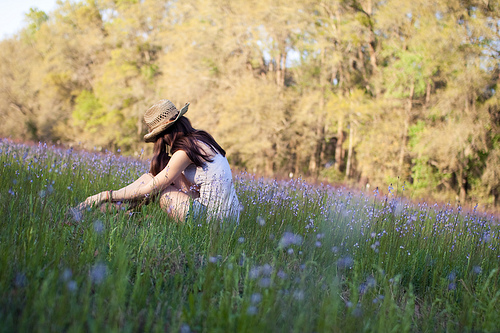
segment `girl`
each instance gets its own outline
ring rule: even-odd
[[[189,102],[179,111],[170,100],[160,100],[146,111],[144,118],[150,132],[144,136],[145,142],[154,142],[154,153],[151,163],[149,173],[143,175],[130,185],[115,191],[105,191],[89,197],[77,207],[81,209],[106,202],[119,202],[132,203],[140,201],[152,196],[159,195],[161,208],[173,218],[179,221],[185,220],[190,213],[195,215],[206,211],[209,216],[220,218],[232,218],[239,222],[240,205],[233,185],[232,174],[224,151],[211,135],[204,131],[194,129],[188,119],[183,115],[188,111]],[[172,157],[167,155],[167,146],[171,148]]]

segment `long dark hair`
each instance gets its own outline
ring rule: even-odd
[[[175,123],[159,135],[154,143],[153,155],[150,167],[150,172],[154,177],[165,168],[169,161],[170,157],[167,152],[167,144],[172,154],[179,150],[184,151],[190,159],[197,167],[201,167],[207,162],[214,161],[198,146],[197,141],[200,141],[208,145],[214,154],[220,153],[224,157],[226,153],[210,134],[202,130],[197,130],[193,128],[188,118],[181,116]]]

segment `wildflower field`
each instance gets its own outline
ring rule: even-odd
[[[498,219],[476,211],[466,212],[450,205],[410,204],[400,198],[399,190],[390,188],[389,195],[353,193],[346,189],[310,185],[300,180],[281,182],[241,174],[235,175],[236,188],[243,207],[240,224],[210,223],[202,216],[182,224],[173,223],[157,205],[144,206],[136,214],[123,211],[105,214],[96,209],[78,213],[69,209],[90,195],[103,190],[120,188],[148,170],[147,162],[108,154],[80,152],[40,144],[32,146],[0,140],[0,332],[387,332],[500,332],[500,252]]]

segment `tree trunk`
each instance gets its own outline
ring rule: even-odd
[[[312,176],[316,177],[317,176],[318,168],[315,151],[317,150],[317,142],[310,157],[309,164],[309,172]]]
[[[324,122],[325,100],[326,78],[326,73],[322,72],[319,79],[320,89],[321,94],[320,95],[318,103],[318,112],[316,122],[315,143],[313,148],[313,152],[310,161],[309,169],[311,173],[316,177],[318,176],[319,170],[322,163],[321,157],[324,150],[325,132],[324,133],[325,126]],[[321,57],[320,66],[322,69],[325,59],[325,49],[323,49],[321,53]]]
[[[137,134],[140,136],[142,134],[143,130],[143,111],[138,108],[137,102],[134,107],[135,107],[137,115]]]
[[[300,157],[299,153],[296,149],[297,153],[293,156],[295,157],[294,163],[294,167],[293,171],[295,175],[299,175],[301,170]]]
[[[374,71],[375,71],[378,69],[376,56],[376,52],[375,48],[376,42],[375,37],[373,36],[368,44],[369,46],[370,62],[372,66]],[[372,34],[374,35],[373,32]]]
[[[432,86],[430,80],[427,84],[426,90],[426,94],[425,99],[424,109],[427,109],[429,105],[430,101],[431,91]]]
[[[269,156],[268,156],[265,161],[265,172],[266,176],[271,176],[273,173],[273,168],[274,170],[273,163],[274,165],[273,157]]]
[[[346,167],[345,180],[348,180],[350,176],[352,159],[353,147],[353,139],[354,133],[353,124],[351,120],[349,123],[349,140],[348,153]]]
[[[315,141],[312,154],[310,161],[309,170],[313,176],[317,176],[319,171],[319,167],[322,163],[321,158],[321,153],[323,149],[325,139],[324,138],[324,96],[323,93],[320,97],[319,106],[319,112],[317,117],[315,137]]]
[[[365,65],[365,61],[363,52],[361,46],[358,50],[358,57],[359,61],[360,71],[362,74],[363,80],[363,84],[366,86],[368,86],[369,82],[369,74],[367,69]]]
[[[280,86],[283,87],[284,87],[285,82],[286,70],[286,52],[283,52],[282,57],[282,64],[281,75],[281,79]]]
[[[467,190],[468,184],[467,173],[462,165],[460,165],[459,168],[457,176],[457,180],[459,188],[459,201],[462,206],[465,202],[467,198]]]
[[[264,166],[264,171],[267,177],[268,176],[272,176],[274,173],[276,158],[276,146],[274,143],[270,149],[266,151],[265,155]]]
[[[343,128],[344,117],[342,114],[339,118],[337,132],[337,138],[335,150],[335,168],[338,172],[343,170],[344,160],[344,154],[343,144],[345,140],[345,138]]]
[[[409,95],[404,111],[404,123],[401,144],[399,162],[398,175],[401,179],[406,180],[407,176],[404,169],[404,165],[406,153],[406,148],[408,140],[409,123],[411,119],[412,105],[412,101],[414,93],[414,83],[412,83],[410,87],[410,91]]]
[[[327,155],[326,157],[327,151],[327,143],[325,135],[327,132],[328,127],[326,123],[325,123],[323,127],[322,136],[322,142],[320,154],[319,159],[321,165],[325,165],[324,164],[326,161]]]
[[[281,65],[282,55],[281,52],[277,58],[276,63],[276,85],[279,87],[277,88],[281,88]]]
[[[374,26],[370,25],[370,38],[368,42],[368,48],[369,58],[372,69],[372,75],[378,72],[378,68],[376,54],[377,41],[375,33],[373,30],[373,27]],[[373,4],[372,0],[368,0],[366,6],[366,12],[370,17],[371,20],[373,13]],[[375,85],[375,96],[379,96],[380,94],[380,89],[379,85]]]
[[[279,89],[284,87],[285,78],[286,58],[286,53],[284,44],[283,42],[282,50],[281,50],[276,62],[276,83]]]
[[[467,192],[468,182],[466,173],[464,173],[464,174],[459,181],[460,183],[460,188],[459,199],[461,204],[463,205],[465,202],[467,198]]]

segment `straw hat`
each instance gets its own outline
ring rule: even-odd
[[[163,99],[157,102],[146,111],[144,116],[144,120],[150,132],[143,137],[146,142],[151,142],[155,141],[157,135],[169,127],[183,115],[188,111],[189,103],[186,103],[184,107],[179,111],[172,102],[168,100]]]

